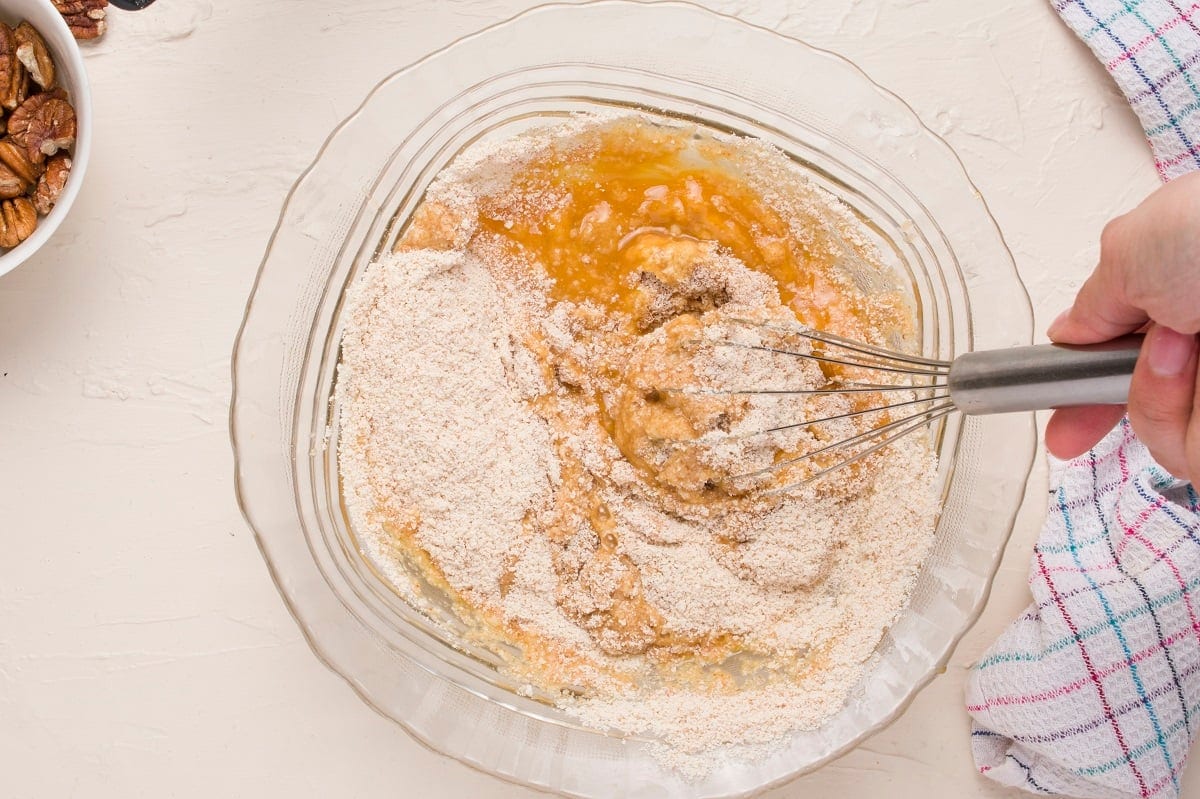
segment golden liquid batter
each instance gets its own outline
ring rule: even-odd
[[[776,282],[782,302],[787,303],[801,323],[823,330],[846,329],[846,323],[865,314],[863,303],[853,296],[843,296],[829,276],[830,253],[807,247],[793,236],[786,221],[737,176],[736,157],[727,144],[693,135],[690,131],[641,125],[618,125],[597,134],[594,141],[578,142],[532,164],[512,182],[511,189],[480,204],[481,225],[534,257],[554,282],[551,292],[553,299],[595,303],[637,322],[645,301],[644,276],[677,277],[693,263],[702,243],[715,243],[752,269],[768,275]],[[546,193],[570,198],[548,212],[524,199]]]

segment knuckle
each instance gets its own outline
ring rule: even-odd
[[[1182,441],[1190,417],[1189,408],[1176,402],[1169,392],[1164,392],[1161,386],[1149,385],[1143,380],[1137,380],[1135,375],[1134,383],[1131,387],[1129,401],[1129,417],[1140,437],[1144,439],[1159,438],[1170,436]]]
[[[1136,297],[1143,292],[1144,287],[1140,269],[1132,268],[1137,265],[1130,262],[1137,259],[1131,251],[1130,239],[1134,234],[1134,227],[1130,222],[1130,214],[1112,218],[1102,229],[1100,241],[1100,256],[1094,276],[1097,283],[1097,290],[1107,295],[1115,295],[1115,299],[1136,304]]]
[[[1183,419],[1176,409],[1154,404],[1148,404],[1142,403],[1137,409],[1131,409],[1131,415],[1139,417],[1145,427],[1157,430],[1182,426]]]
[[[1105,224],[1100,234],[1100,243],[1102,260],[1106,254],[1112,255],[1121,246],[1124,236],[1123,232],[1126,224],[1126,215],[1121,215],[1112,219]]]

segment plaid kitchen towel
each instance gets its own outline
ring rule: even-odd
[[[1181,772],[1200,721],[1200,495],[1192,485],[1175,479],[1156,465],[1125,421],[1086,455],[1068,462],[1051,460],[1050,513],[1035,549],[1029,580],[1035,602],[1000,638],[972,672],[967,689],[968,712],[973,716],[972,745],[979,771],[998,781],[1040,793],[1084,797],[1173,797],[1179,794]]]
[[[1161,471],[1124,421],[1089,454],[1066,463],[1051,458],[1050,512],[1035,549],[1029,580],[1035,602],[999,639],[971,673],[967,687],[968,712],[973,716],[972,748],[979,771],[1004,784],[1039,793],[1083,797],[1178,797],[1180,776],[1200,722],[1200,499],[1195,488]],[[1200,3],[1177,0],[1054,0],[1055,8],[1109,70],[1141,121],[1164,182],[1200,167]]]
[[[1127,98],[1140,121],[1152,148],[1159,174],[1165,182],[1200,167],[1200,3],[1187,0],[1054,0],[1054,7],[1106,67]]]

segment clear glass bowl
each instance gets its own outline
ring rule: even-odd
[[[929,431],[939,451],[944,502],[934,549],[921,573],[910,605],[883,638],[873,662],[845,708],[818,730],[797,733],[784,748],[760,763],[726,763],[700,782],[688,783],[654,759],[644,741],[586,729],[538,697],[519,697],[491,653],[464,644],[431,618],[453,627],[453,617],[435,604],[419,610],[406,604],[361,554],[341,505],[336,458],[337,412],[333,399],[344,290],[379,252],[388,251],[434,176],[464,147],[483,136],[506,136],[544,117],[612,105],[648,108],[770,141],[806,167],[814,180],[852,207],[874,234],[887,259],[908,277],[920,312],[922,353],[943,359],[968,350],[1024,344],[1031,340],[1030,305],[996,225],[952,150],[921,124],[911,109],[840,57],[689,4],[616,2],[543,6],[456,43],[388,77],[331,137],[289,196],[256,282],[234,354],[234,392],[231,421],[239,499],[281,593],[316,653],[371,705],[438,750],[503,778],[580,797],[736,797],[813,769],[887,724],[935,674],[982,607],[1024,490],[1036,443],[1032,415],[945,420]]]

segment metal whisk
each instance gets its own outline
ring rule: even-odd
[[[718,393],[741,394],[821,395],[872,394],[905,398],[823,418],[798,420],[793,424],[760,432],[768,433],[795,427],[809,427],[856,417],[868,423],[866,431],[775,463],[762,470],[735,476],[735,480],[753,477],[821,456],[835,460],[801,482],[809,481],[869,455],[896,440],[956,411],[970,415],[990,414],[1100,404],[1122,404],[1127,401],[1131,377],[1143,341],[1142,335],[1130,335],[1101,344],[1081,346],[1049,344],[964,353],[951,361],[922,358],[804,328],[735,319],[738,324],[771,331],[780,343],[720,341],[715,344],[805,359],[858,371],[885,373],[912,378],[891,384],[881,374],[878,380],[850,380],[820,389],[748,389]],[[885,421],[877,425],[870,424],[871,414]]]

